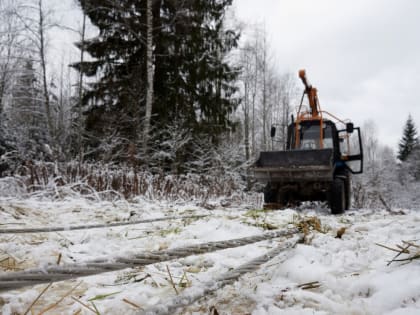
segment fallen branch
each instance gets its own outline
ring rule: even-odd
[[[413,256],[402,259],[395,259],[392,261],[399,262],[410,261],[410,262],[417,259],[420,259],[420,253],[417,254]]]
[[[416,252],[411,256],[405,258],[397,259],[399,257],[403,254],[405,254],[409,255],[410,253],[409,248],[413,247],[418,249],[420,246],[412,242],[406,241],[402,241],[402,245],[397,244],[396,246],[397,248],[388,247],[388,246],[377,243],[374,244],[381,247],[382,247],[391,251],[397,252],[397,253],[387,264],[387,266],[394,262],[404,262],[408,261],[410,262],[416,259],[420,259],[420,252]]]
[[[385,248],[389,250],[394,251],[398,253],[401,253],[402,251],[403,250],[397,249],[396,249],[389,247],[388,246],[377,243],[375,243],[375,245]]]
[[[387,204],[382,195],[378,192],[378,197],[380,201],[383,205],[387,211],[388,212],[391,214],[396,215],[405,215],[406,213],[400,210],[401,211],[393,211],[389,205]]]
[[[401,251],[395,256],[394,257],[391,261],[388,262],[387,266],[388,266],[393,262],[403,253],[409,254],[408,247],[409,249],[410,245],[405,246],[407,247],[401,247]]]

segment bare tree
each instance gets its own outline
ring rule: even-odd
[[[45,113],[49,138],[50,143],[54,145],[56,141],[55,136],[54,119],[49,96],[50,96],[48,85],[47,64],[47,32],[53,27],[57,25],[51,21],[51,16],[52,12],[48,10],[44,7],[43,0],[30,0],[21,2],[17,7],[14,13],[23,27],[26,37],[35,49],[27,51],[28,58],[34,54],[38,55],[38,58],[33,57],[33,61],[39,65],[40,71],[39,76],[40,76],[42,92],[42,101]]]
[[[82,118],[83,120],[83,88],[84,72],[79,70],[78,87],[78,107],[77,130],[77,148],[79,156],[79,163],[82,163],[83,159],[83,136],[82,138],[84,128]],[[86,14],[83,9],[82,25],[80,35],[80,64],[83,65],[84,61],[85,51],[86,29]],[[82,6],[82,8],[84,4],[84,0]]]
[[[284,150],[286,149],[287,139],[287,131],[290,120],[290,117],[293,105],[297,106],[297,100],[300,94],[297,87],[297,83],[296,76],[290,73],[285,73],[279,78],[277,94],[278,96],[279,107],[277,111],[278,115],[276,118],[277,123],[279,124],[281,129],[280,134],[280,141]]]
[[[4,111],[5,103],[5,99],[10,90],[11,84],[16,73],[24,48],[24,41],[21,35],[21,28],[14,14],[13,14],[17,5],[15,1],[8,0],[0,1],[0,82],[0,125]]]
[[[246,44],[244,48],[241,50],[240,63],[242,67],[242,73],[240,78],[242,82],[243,95],[241,105],[244,117],[243,125],[244,127],[244,136],[245,152],[246,160],[250,159],[251,152],[250,143],[250,120],[252,101],[252,90],[251,86],[253,82],[253,65],[254,49],[250,44]]]
[[[259,44],[260,46],[259,37],[259,31],[257,28],[255,31],[253,55],[254,57],[252,81],[251,85],[252,91],[252,108],[251,131],[251,143],[252,155],[255,155],[256,151],[256,111],[257,113],[256,107],[258,87],[259,71]]]
[[[363,123],[362,130],[363,131],[362,136],[362,141],[364,153],[364,158],[367,171],[373,175],[377,173],[379,166],[379,161],[378,157],[379,149],[379,143],[377,135],[377,127],[373,120],[369,119]]]
[[[247,159],[258,156],[258,150],[264,150],[273,149],[279,145],[273,145],[281,142],[281,148],[285,150],[286,142],[287,128],[292,104],[296,102],[297,96],[296,79],[290,74],[281,74],[268,44],[265,30],[258,25],[253,28],[248,40],[242,45],[239,62],[242,67],[242,72],[241,81],[243,86],[242,91],[242,108],[244,123],[244,131],[245,149],[247,153]],[[278,132],[276,137],[276,141],[270,141],[270,130],[272,125],[276,125]]]
[[[74,131],[72,128],[72,113],[74,109],[74,102],[72,93],[73,85],[72,87],[73,79],[71,73],[71,68],[66,66],[70,63],[64,52],[62,54],[60,69],[58,74],[53,76],[49,87],[51,103],[54,109],[55,115],[53,115],[54,119],[54,127],[56,131],[57,151],[58,149],[57,158],[64,159],[68,156],[68,153],[73,149],[69,148],[76,143],[68,141]]]
[[[262,124],[262,145],[261,147],[265,152],[268,148],[268,141],[267,132],[268,126],[267,128],[268,117],[270,114],[268,106],[268,97],[267,93],[270,77],[269,79],[270,72],[268,69],[268,52],[267,35],[264,27],[260,35],[261,40],[260,51],[260,59],[258,63],[261,70],[261,82],[262,88],[261,86],[262,98],[261,102],[262,104],[261,112]]]
[[[55,135],[56,133],[54,127],[49,96],[48,85],[47,73],[46,40],[47,42],[46,35],[48,25],[46,12],[42,0],[38,0],[38,5],[37,7],[39,16],[38,23],[37,35],[40,61],[42,72],[41,74],[42,76],[43,91],[45,111],[48,125],[48,129],[51,140],[55,142]]]
[[[252,94],[251,87],[253,80],[253,71],[254,49],[251,45],[247,44],[241,51],[239,64],[240,63],[242,67],[242,73],[240,79],[242,83],[243,95],[242,99],[241,106],[243,113],[244,142],[245,160],[249,161],[251,156],[250,147],[250,115]],[[248,175],[247,178],[247,187],[249,190],[251,185]]]

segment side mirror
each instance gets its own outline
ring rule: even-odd
[[[354,129],[354,127],[353,123],[347,123],[346,126],[346,132],[349,133],[353,133]]]
[[[274,126],[271,127],[271,133],[270,131],[271,138],[274,138],[276,133],[276,127]]]

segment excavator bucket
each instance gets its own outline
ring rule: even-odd
[[[297,150],[283,151],[261,152],[260,157],[254,165],[253,170],[256,179],[261,182],[270,183],[277,183],[311,181],[332,181],[334,169],[333,158],[333,149],[321,149],[319,150]]]

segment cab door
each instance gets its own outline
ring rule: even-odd
[[[363,151],[361,138],[360,127],[355,127],[349,122],[346,129],[338,131],[339,144],[340,152],[340,160],[344,162],[349,170],[354,174],[359,174],[363,173]]]

